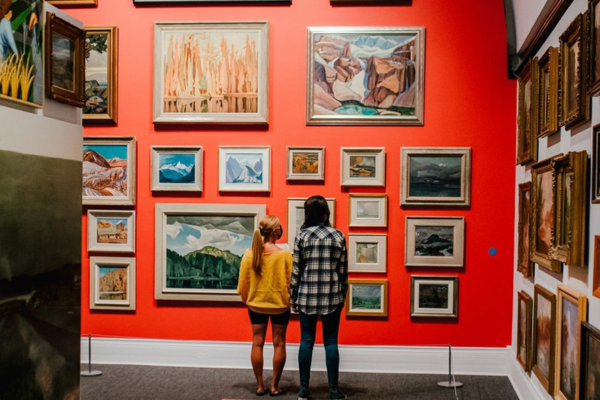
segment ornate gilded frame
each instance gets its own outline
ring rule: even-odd
[[[530,241],[532,206],[532,195],[531,182],[527,182],[519,184],[518,233],[518,257],[517,270],[522,273],[524,277],[529,277],[533,276],[534,268],[530,253]]]
[[[517,165],[524,165],[537,160],[537,125],[536,121],[538,96],[537,92],[538,78],[538,58],[536,57],[528,62],[519,74],[518,81],[518,117],[517,115],[518,127],[517,158]],[[530,104],[528,112],[526,104],[527,100]]]
[[[556,296],[552,293],[538,284],[534,286],[534,303],[533,326],[532,357],[532,370],[544,388],[550,395],[554,395],[555,380],[556,332]],[[545,298],[550,304],[550,325],[548,328],[549,339],[548,364],[548,375],[546,376],[537,363],[537,343],[540,337],[539,331],[540,329],[538,318],[539,305],[538,296]]]
[[[559,263],[553,263],[550,254],[554,242],[552,236],[548,245],[548,252],[543,251],[543,249],[538,248],[536,234],[539,230],[540,219],[539,214],[542,200],[551,201],[551,211],[549,215],[552,219],[550,226],[551,232],[555,226],[555,199],[554,197],[556,185],[556,177],[554,165],[554,158],[549,158],[533,164],[531,168],[532,182],[532,209],[530,233],[530,253],[531,261],[536,263],[545,268],[555,272],[562,272],[562,265]],[[549,199],[542,198],[541,187],[544,174],[549,174],[552,181],[552,190],[549,195]]]
[[[533,306],[533,301],[532,297],[524,291],[518,291],[518,297],[517,308],[518,312],[517,325],[517,345],[516,358],[519,363],[523,367],[524,371],[529,373],[531,371],[532,353],[532,326],[533,320],[532,316]],[[523,317],[521,304],[524,304],[525,314]],[[522,343],[524,346],[524,358],[521,353]],[[525,326],[521,326],[524,319]]]
[[[550,47],[539,60],[538,65],[538,85],[537,85],[539,100],[537,115],[538,126],[537,137],[542,137],[550,135],[558,131],[559,127],[558,123],[559,119],[558,101],[559,93],[559,52],[557,47]]]
[[[598,360],[598,353],[590,354],[590,340],[594,340],[600,344],[600,330],[586,322],[582,322],[581,327],[581,350],[580,354],[581,362],[581,371],[580,392],[585,393],[588,385],[594,386],[597,382],[598,376],[599,374],[597,370]],[[592,373],[596,381],[588,381],[588,372]],[[589,366],[595,367],[595,371],[588,371]],[[590,365],[590,361],[595,361],[595,365]],[[587,399],[590,397],[584,397]],[[596,390],[596,395],[598,394]]]
[[[594,267],[593,274],[593,289],[592,287],[594,297],[600,298],[600,235],[596,235],[594,238],[593,269]],[[589,263],[592,264],[592,262]]]
[[[588,94],[591,96],[596,96],[600,95],[600,19],[596,19],[596,10],[600,11],[600,0],[589,0],[588,4],[589,20],[589,29],[588,52],[589,58],[588,77]]]
[[[592,203],[600,203],[600,124],[598,124],[593,127],[592,134],[592,161],[591,166],[592,172],[591,199]]]

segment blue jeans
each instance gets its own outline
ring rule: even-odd
[[[331,313],[324,315],[320,315],[322,323],[323,333],[323,342],[325,349],[326,362],[329,390],[337,390],[338,386],[339,372],[339,362],[338,337],[340,318],[342,307],[341,304],[338,309]],[[301,331],[301,337],[298,357],[301,388],[308,389],[309,387],[313,348],[315,343],[317,322],[319,315],[311,315],[300,312],[299,316]]]

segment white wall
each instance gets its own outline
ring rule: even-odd
[[[514,9],[514,13],[516,33],[516,47],[518,51],[523,44],[538,16],[542,10],[546,2],[551,0],[512,0]],[[505,0],[510,2],[511,0]]]

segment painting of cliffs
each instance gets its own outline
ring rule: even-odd
[[[309,100],[309,121],[334,121],[341,124],[370,123],[384,123],[409,124],[422,123],[421,119],[423,96],[422,70],[423,66],[422,42],[424,31],[421,27],[407,30],[399,29],[375,31],[375,29],[337,30],[330,29],[325,32],[312,32],[310,69],[312,80],[309,84]]]
[[[98,283],[98,296],[99,300],[127,300],[128,296],[128,271],[127,267],[110,267],[100,266],[98,273],[99,278]]]

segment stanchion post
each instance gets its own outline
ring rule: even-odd
[[[89,355],[88,364],[88,371],[81,371],[80,375],[83,376],[91,377],[103,375],[101,371],[94,370],[93,372],[92,367],[92,362],[91,341],[91,334],[92,333],[88,334],[88,357]]]
[[[438,386],[448,388],[459,388],[463,386],[463,383],[459,382],[456,382],[456,381],[452,379],[452,347],[450,343],[449,345],[449,372],[448,381],[446,381],[438,382]]]

